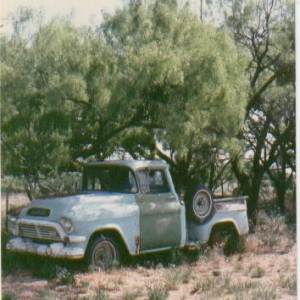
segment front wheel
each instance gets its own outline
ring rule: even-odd
[[[110,269],[114,263],[119,263],[119,249],[116,242],[111,238],[104,235],[101,235],[93,240],[87,251],[87,263],[91,266],[104,271]]]

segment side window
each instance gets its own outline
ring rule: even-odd
[[[150,170],[149,172],[150,188],[150,192],[151,194],[166,193],[170,192],[169,186],[164,172],[163,170]]]
[[[150,190],[149,181],[148,171],[146,170],[142,170],[144,171],[138,171],[137,174],[140,184],[141,190],[142,193],[146,194],[150,194]]]
[[[153,194],[166,193],[170,192],[170,188],[168,184],[166,176],[163,170],[144,170],[142,171],[138,171],[137,173],[140,183],[141,187],[141,191],[146,194]]]

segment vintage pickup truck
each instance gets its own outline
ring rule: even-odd
[[[77,259],[85,258],[88,264],[103,269],[109,268],[114,262],[119,260],[122,253],[126,252],[131,255],[135,255],[169,249],[175,247],[184,247],[208,242],[213,232],[218,228],[227,229],[237,236],[245,235],[248,231],[248,223],[246,205],[246,197],[242,197],[214,199],[210,191],[200,186],[196,191],[189,204],[185,205],[176,194],[167,164],[160,161],[107,161],[90,163],[84,167],[82,190],[78,194],[38,200],[34,200],[22,210],[19,216],[10,218],[10,231],[12,236],[6,246],[8,250],[60,258]]]

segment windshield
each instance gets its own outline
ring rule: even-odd
[[[83,190],[90,191],[104,191],[124,193],[137,193],[137,186],[135,178],[133,172],[129,168],[121,166],[101,166],[87,166],[84,171],[83,176]]]

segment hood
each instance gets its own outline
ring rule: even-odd
[[[97,192],[95,193],[78,194],[76,195],[59,197],[53,198],[33,200],[25,209],[21,212],[20,217],[30,217],[32,216],[31,212],[33,211],[42,212],[47,210],[49,212],[47,216],[48,219],[55,220],[63,215],[72,217],[79,214],[84,215],[90,212],[101,211],[105,210],[105,211],[114,209],[117,206],[123,205],[124,201],[135,196],[131,194],[124,194],[104,192]],[[45,216],[38,215],[34,217],[44,219]]]

